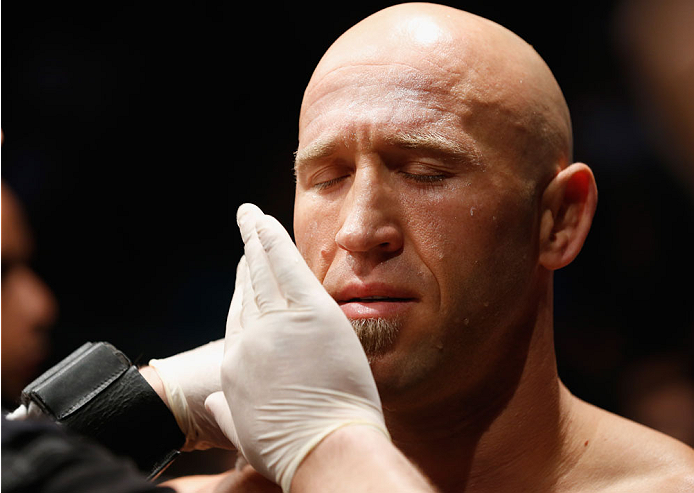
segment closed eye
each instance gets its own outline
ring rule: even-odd
[[[450,176],[443,174],[424,174],[410,173],[402,171],[400,173],[408,179],[421,183],[431,184],[441,182]]]
[[[335,185],[348,177],[348,175],[345,175],[337,177],[325,181],[313,184],[314,188],[320,191],[325,190]]]

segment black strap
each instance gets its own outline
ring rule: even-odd
[[[28,407],[32,402],[46,414],[67,428],[98,441],[116,454],[130,456],[141,470],[155,477],[177,456],[185,438],[169,409],[126,356],[106,342],[90,343],[85,344],[26,387],[22,394],[22,403]]]

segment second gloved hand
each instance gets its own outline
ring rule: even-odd
[[[149,367],[155,370],[161,380],[166,396],[167,405],[174,415],[179,426],[186,436],[184,451],[197,450],[212,448],[232,448],[232,444],[206,410],[203,403],[209,394],[222,389],[219,375],[224,349],[224,340],[220,339],[191,350],[161,359],[154,359],[149,362]]]
[[[348,320],[308,267],[285,230],[277,221],[250,204],[239,207],[237,219],[245,245],[245,257],[239,266],[233,304],[241,298],[240,331],[228,330],[221,380],[224,393],[211,394],[206,404],[228,436],[256,470],[289,491],[294,473],[301,462],[323,438],[341,427],[355,425],[375,427],[388,436],[375,383],[362,347]]]

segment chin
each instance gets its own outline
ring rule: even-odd
[[[402,325],[397,319],[375,318],[357,318],[350,321],[359,339],[370,362],[375,358],[382,356],[393,350],[396,345],[401,326]]]
[[[377,355],[367,356],[383,405],[390,408],[396,407],[400,408],[416,406],[423,400],[428,392],[428,388],[436,381],[441,381],[433,376],[441,360],[436,355],[423,351],[407,351],[395,345],[392,349]]]

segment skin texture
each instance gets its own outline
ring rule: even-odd
[[[57,304],[51,291],[28,265],[33,246],[30,230],[21,205],[14,193],[3,184],[2,189],[2,389],[3,404],[16,404],[22,390],[37,374],[43,361],[47,357],[49,349],[49,331],[57,313]]]
[[[581,402],[564,389],[557,375],[552,332],[552,272],[571,262],[583,245],[596,207],[597,191],[592,173],[584,163],[571,163],[571,133],[568,110],[550,70],[528,44],[498,25],[462,11],[430,4],[405,4],[383,10],[356,25],[335,42],[318,65],[307,88],[300,114],[294,228],[297,245],[314,273],[350,318],[384,318],[396,325],[394,341],[370,359],[394,443],[443,491],[619,491],[628,485],[630,491],[677,491],[692,484],[692,452],[678,442]]]

